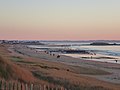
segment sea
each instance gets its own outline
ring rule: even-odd
[[[106,42],[110,44],[115,44],[113,43],[120,44],[120,41],[111,41],[113,40],[109,41],[100,40],[98,41],[40,41],[40,42],[46,45],[30,45],[28,46],[36,49],[39,50],[37,51],[52,49],[67,49],[82,50],[88,50],[97,54],[96,55],[91,57],[95,57],[99,57],[99,59],[97,58],[93,59],[87,58],[87,60],[91,60],[105,62],[116,63],[120,64],[120,45],[102,45],[96,46],[98,45],[94,46],[96,45],[90,45],[90,43],[97,42],[103,42],[107,43]],[[86,57],[90,57],[92,56],[90,55],[80,55],[79,53],[77,54],[65,54],[63,55],[70,56],[76,58]],[[104,58],[102,57],[110,57],[114,59]],[[117,59],[117,63],[116,61]]]

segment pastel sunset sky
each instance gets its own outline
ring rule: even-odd
[[[0,0],[0,39],[5,39],[14,40],[18,39],[21,40],[120,40],[120,0]]]

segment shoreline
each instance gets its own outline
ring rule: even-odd
[[[120,64],[120,58],[115,56],[104,55],[100,54],[93,55],[85,54],[61,54],[64,55],[69,56],[73,58],[76,58],[85,60],[94,61],[107,63]],[[117,61],[116,62],[116,60],[117,60]]]
[[[76,58],[73,58],[69,56],[61,55],[61,57],[59,58],[56,57],[56,55],[54,56],[47,54],[44,52],[37,51],[34,49],[29,48],[26,46],[16,45],[18,46],[14,46],[14,49],[16,49],[23,54],[28,56],[31,57],[39,58],[47,61],[52,62],[63,63],[68,65],[79,66],[85,67],[98,69],[106,71],[111,73],[113,74],[108,75],[104,75],[100,76],[102,75],[98,76],[100,75],[94,76],[88,75],[89,77],[93,77],[99,80],[105,81],[113,83],[120,84],[120,66],[119,64],[109,63],[102,62],[96,61],[84,60]]]
[[[55,49],[55,48],[54,46],[53,52],[49,50],[48,46],[47,48],[43,46],[40,47],[42,48],[38,47],[40,48],[36,48],[39,46],[33,46],[29,45],[31,46],[27,45],[28,48],[35,49],[37,51],[43,51],[50,52],[52,54],[57,54],[58,53],[60,55],[71,56],[69,57],[76,58],[86,60],[95,61],[99,61],[107,63],[111,63],[120,64],[120,57],[119,56],[115,56],[102,54],[95,52],[94,52],[87,50],[76,50],[72,49],[74,50],[69,49],[64,49],[66,48],[60,47],[63,49],[58,50],[60,49]],[[62,53],[67,51],[65,50],[67,50],[71,53]],[[48,51],[47,49],[48,47]],[[57,52],[54,52],[55,51]]]

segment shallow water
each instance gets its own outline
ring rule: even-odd
[[[90,50],[95,52],[96,53],[102,54],[105,55],[116,56],[120,56],[120,46],[92,46],[88,45],[90,46],[71,46],[72,49],[77,49]]]
[[[99,54],[94,55],[82,54],[62,54],[64,55],[72,57],[77,58],[84,60],[98,61],[102,62],[111,63],[115,63],[120,64],[120,57],[114,56],[105,55]],[[117,58],[117,59],[106,59],[108,58],[104,59],[103,57],[106,57]],[[96,58],[101,58],[99,59],[94,59]],[[116,60],[118,61],[116,62],[115,60]],[[86,58],[81,58],[84,57]],[[92,57],[92,58],[91,59],[91,57]]]

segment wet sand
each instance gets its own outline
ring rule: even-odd
[[[84,60],[98,61],[107,63],[111,63],[120,64],[120,57],[116,56],[112,56],[99,54],[92,55],[88,54],[66,54],[64,55],[69,56],[74,58],[78,58]]]

